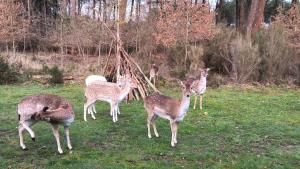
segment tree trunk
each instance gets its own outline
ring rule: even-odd
[[[93,0],[92,9],[92,15],[93,19],[96,19],[96,8],[95,10],[96,4],[96,0]]]
[[[107,7],[106,0],[103,0],[103,17],[105,23],[107,20]]]
[[[239,32],[244,33],[245,31],[245,4],[244,0],[236,0],[236,28]]]
[[[121,46],[120,31],[120,22],[122,22],[122,17],[120,17],[120,13],[121,7],[119,6],[122,6],[120,1],[121,1],[123,0],[118,0],[117,3],[117,19],[118,17],[117,22],[117,34],[116,38],[117,40],[116,45],[117,43],[116,50],[116,70],[117,68],[116,74],[116,78],[118,79],[120,75],[120,67],[121,63],[120,56],[121,58],[120,53]]]
[[[75,3],[79,1],[75,0],[70,0],[71,4],[71,16],[75,17],[76,15],[76,10],[77,4]]]
[[[127,4],[127,0],[121,0],[118,2],[120,2],[119,6],[119,10],[120,14],[119,12],[119,17],[121,24],[125,21],[126,17],[126,10]]]
[[[27,10],[28,15],[28,19],[31,24],[31,10],[32,0],[27,0],[27,4],[28,12]]]
[[[267,1],[263,0],[260,0],[258,4],[257,10],[256,12],[255,19],[252,26],[252,30],[251,34],[252,36],[256,34],[262,26],[264,19],[264,14],[265,2]]]
[[[259,2],[259,0],[252,0],[251,2],[251,6],[247,21],[246,34],[247,37],[251,37],[251,36],[253,25],[255,18]]]
[[[13,47],[13,56],[15,59],[16,55],[16,50],[15,43],[15,39],[13,39],[13,45],[12,43]]]
[[[217,11],[216,19],[216,23],[218,23],[223,19],[222,16],[221,11],[223,7],[224,3],[224,0],[219,0],[216,5],[216,13]]]
[[[131,0],[132,4],[131,2],[130,16],[130,21],[132,18],[133,11],[134,5],[134,0]]]

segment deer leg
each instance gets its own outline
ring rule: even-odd
[[[119,106],[119,102],[117,105],[117,113],[120,114]]]
[[[87,103],[85,103],[84,106],[84,121],[87,121],[86,115],[88,106],[87,107]]]
[[[19,129],[19,135],[20,143],[20,147],[24,150],[26,150],[26,147],[23,140],[23,133],[25,129],[22,125],[20,125],[18,131]]]
[[[158,134],[155,122],[152,124],[153,126],[154,133],[156,137],[159,137],[159,134]]]
[[[196,94],[195,97],[193,109],[195,110],[196,108],[197,96]]]
[[[90,106],[94,104],[95,102],[96,101],[92,102],[88,101],[84,104],[84,121],[87,121],[87,112],[90,111]]]
[[[114,104],[114,108],[115,118],[117,122],[118,120],[118,104],[116,104],[118,103]]]
[[[64,126],[64,129],[67,141],[67,145],[70,151],[71,149],[72,151],[72,148],[70,140],[69,131],[69,127],[68,126]]]
[[[156,126],[155,121],[157,117],[157,115],[153,115],[155,116],[152,116],[151,123],[153,127],[154,133],[156,137],[159,137],[159,134],[158,134]]]
[[[175,122],[170,121],[171,130],[172,134],[171,145],[173,147],[175,147],[175,145],[177,142],[176,136],[177,132],[177,123]]]
[[[33,124],[33,122],[26,121],[21,123],[24,128],[28,131],[30,135],[32,140],[35,141],[35,135],[33,131],[29,126],[32,126]]]
[[[173,127],[175,131],[174,132],[174,143],[177,144],[177,134],[178,122],[174,122],[173,126],[174,124],[174,127]]]
[[[94,104],[92,107],[93,112],[96,113],[97,113],[96,109],[96,105]]]
[[[111,108],[110,112],[111,110],[111,114],[113,118],[113,122],[116,122],[116,118],[115,109],[114,105],[115,107],[114,103],[110,103]]]
[[[92,109],[94,106],[93,104],[89,109],[90,111],[90,113],[93,119],[95,120],[96,118],[95,119],[94,113]]]
[[[175,122],[170,121],[171,135],[172,133],[171,140],[171,146],[174,147],[175,147],[174,138],[174,134],[173,123]]]
[[[151,133],[151,127],[152,119],[154,115],[150,114],[149,113],[147,120],[148,136],[148,138],[152,138]]]
[[[156,82],[156,77],[154,77],[153,79],[154,87]]]
[[[200,95],[200,102],[199,100],[200,104],[200,108],[202,111],[202,105],[203,95]]]
[[[59,134],[58,125],[52,124],[52,130],[56,140],[58,149],[58,151],[61,155],[63,153],[60,142]]]

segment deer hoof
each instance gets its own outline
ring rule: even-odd
[[[36,140],[34,136],[33,138],[31,138],[34,143]]]

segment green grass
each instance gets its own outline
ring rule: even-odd
[[[299,168],[300,164],[300,91],[279,88],[249,89],[242,89],[234,87],[226,87],[208,90],[204,99],[204,111],[190,109],[183,122],[179,124],[178,137],[178,144],[175,149],[170,146],[171,135],[168,121],[161,119],[157,119],[159,138],[147,139],[146,115],[142,101],[133,101],[128,104],[122,103],[120,108],[121,114],[117,123],[113,123],[109,113],[109,104],[101,103],[97,104],[98,113],[95,121],[88,117],[88,122],[83,122],[83,104],[85,100],[82,86],[76,85],[49,87],[28,85],[24,86],[0,86],[0,168],[139,168],[246,168]],[[71,141],[75,150],[71,152],[67,150],[66,143],[62,129],[61,134],[64,155],[58,155],[56,144],[50,125],[42,122],[33,126],[36,136],[36,142],[32,142],[28,134],[25,134],[25,141],[28,151],[23,151],[19,148],[19,144],[17,128],[18,124],[16,110],[16,106],[23,96],[41,92],[57,94],[66,97],[73,105],[77,117],[71,128]],[[168,95],[179,96],[179,92],[167,91]],[[204,116],[203,112],[208,112],[208,116]]]

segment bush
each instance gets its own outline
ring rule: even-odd
[[[10,84],[15,83],[19,81],[20,74],[18,72],[17,68],[14,67],[9,65],[4,59],[5,58],[0,57],[0,85],[5,84]]]
[[[48,70],[50,75],[51,75],[50,82],[50,83],[57,84],[62,84],[64,82],[63,79],[63,71],[62,71],[57,67],[59,66],[54,66],[54,67]]]
[[[262,61],[260,65],[259,74],[259,81],[264,82],[269,82],[279,84],[287,81],[291,79],[296,79],[299,72],[297,66],[300,62],[299,55],[299,51],[297,55],[297,50],[289,46],[287,40],[287,36],[284,29],[281,25],[272,25],[268,30],[264,30],[257,36],[256,40],[259,45]]]
[[[249,39],[244,39],[240,34],[239,36],[238,36],[231,42],[230,49],[230,53],[231,57],[225,59],[228,59],[232,65],[232,74],[235,81],[236,82],[240,83],[244,83],[250,80],[253,80],[253,77],[255,77],[257,70],[259,64],[261,59],[259,54],[259,50],[258,45],[251,43],[253,42]]]

